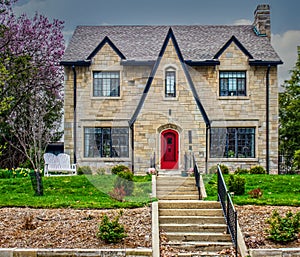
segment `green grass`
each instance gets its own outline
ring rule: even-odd
[[[151,177],[135,177],[134,190],[132,196],[126,197],[124,202],[120,202],[111,198],[108,194],[108,192],[112,191],[115,178],[115,176],[107,175],[87,175],[85,176],[72,176],[50,177],[43,177],[44,196],[34,196],[34,192],[32,187],[30,177],[22,178],[0,179],[0,207],[24,207],[47,208],[95,208],[99,209],[110,208],[129,208],[140,207],[146,205],[151,201],[150,197],[151,189]]]
[[[258,205],[293,206],[300,206],[300,175],[260,175],[249,174],[240,176],[246,178],[245,194],[240,196],[234,196],[233,199],[234,204],[241,205],[253,204]],[[208,196],[206,200],[217,200],[217,175],[204,175],[204,181],[207,193]],[[263,196],[257,199],[249,197],[248,192],[259,187],[263,192]],[[224,175],[225,183],[228,179],[230,175]]]

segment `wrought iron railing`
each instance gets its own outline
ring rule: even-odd
[[[235,250],[236,257],[238,256],[238,251],[237,230],[237,226],[238,228],[237,219],[237,213],[234,207],[230,194],[227,189],[222,173],[220,166],[218,165],[217,173],[218,181],[218,200],[220,201],[226,221],[227,225],[227,233],[230,233]]]
[[[197,199],[201,200],[202,198],[200,184],[200,175],[197,164],[195,161],[193,172],[194,171],[195,182],[198,192],[198,193],[199,198]]]

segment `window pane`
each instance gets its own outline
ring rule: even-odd
[[[129,132],[128,128],[96,128],[84,128],[84,157],[129,157]]]
[[[211,128],[210,147],[210,156],[213,158],[223,158],[221,157],[230,158],[255,158],[255,128]]]
[[[165,96],[168,97],[175,97],[176,95],[176,76],[175,71],[166,71],[165,88]]]
[[[108,71],[104,71],[106,72],[94,72],[93,75],[93,96],[107,96],[105,97],[114,96],[119,96],[120,94],[120,73],[118,72],[112,71],[114,72]]]
[[[228,72],[220,71],[219,76],[220,96],[245,96],[246,94],[246,72]]]

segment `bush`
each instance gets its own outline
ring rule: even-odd
[[[127,237],[127,233],[126,235],[124,227],[123,225],[119,223],[119,219],[122,215],[122,211],[120,211],[119,215],[118,215],[112,220],[109,219],[107,215],[104,215],[99,226],[99,230],[96,235],[96,236],[102,240],[107,243],[116,243],[120,242],[123,238]]]
[[[243,174],[249,174],[249,170],[241,168],[237,168],[237,170],[233,173],[238,175]]]
[[[287,243],[297,239],[297,235],[300,229],[300,212],[298,212],[294,215],[291,211],[287,212],[285,217],[280,216],[277,210],[274,210],[271,217],[265,221],[270,225],[270,228],[265,231],[269,234],[267,238],[273,241],[281,243]]]
[[[121,172],[126,171],[130,171],[130,170],[127,166],[123,165],[116,165],[118,166],[114,166],[111,171],[113,175],[114,174],[117,175]]]
[[[228,183],[228,188],[230,192],[234,192],[235,195],[243,195],[245,192],[245,179],[237,175],[230,175]]]
[[[262,197],[263,193],[261,189],[259,188],[255,188],[257,189],[254,189],[248,192],[249,196],[252,198],[257,198],[255,199]]]
[[[221,164],[220,167],[222,174],[229,174],[229,168],[225,165]]]
[[[77,172],[78,175],[85,175],[83,174],[87,175],[91,175],[92,173],[92,169],[88,166],[81,166],[83,167],[78,167]]]
[[[132,172],[128,170],[129,171],[125,171],[119,172],[115,181],[114,186],[115,190],[116,188],[121,189],[122,187],[125,192],[126,196],[128,196],[132,195],[134,188],[134,184],[133,180],[134,176]]]
[[[254,166],[256,167],[252,167],[249,172],[251,174],[266,174],[266,170],[261,166]]]

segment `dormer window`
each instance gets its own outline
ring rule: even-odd
[[[167,69],[165,72],[165,97],[176,97],[176,71],[173,69]]]
[[[96,97],[119,97],[120,95],[120,72],[118,71],[101,71],[97,72],[93,72],[93,96]]]
[[[219,75],[220,95],[221,96],[246,96],[246,72],[244,71],[220,71]]]

